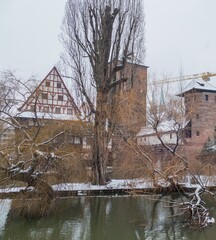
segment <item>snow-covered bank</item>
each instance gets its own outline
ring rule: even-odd
[[[90,190],[88,191],[95,190],[108,190],[117,189],[115,190],[122,189],[145,189],[154,188],[152,182],[152,181],[144,179],[113,179],[106,185],[94,185],[89,182],[87,183],[65,183],[57,184],[52,186],[55,192],[56,191],[85,191]],[[201,176],[196,176],[197,180],[200,182],[201,186],[210,187],[215,187],[216,189],[216,176],[207,176],[199,175]],[[179,182],[179,184],[187,188],[192,188],[196,189],[199,184],[195,183],[193,183],[193,178],[190,176],[186,176],[183,181]],[[17,193],[23,190],[25,190],[25,187],[12,187],[10,188],[0,188],[0,193]],[[165,186],[167,186],[168,182],[160,181],[160,185]],[[27,189],[29,190],[33,189],[32,187]]]
[[[152,188],[153,186],[151,182],[143,179],[124,179],[116,180],[118,179],[114,179],[106,185],[93,185],[90,183],[65,183],[54,185],[53,184],[53,189],[59,191],[64,190],[68,190],[68,191],[72,190],[76,191],[83,190],[100,190],[119,189],[137,189]]]

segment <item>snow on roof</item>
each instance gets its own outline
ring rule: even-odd
[[[45,119],[62,120],[72,120],[76,121],[80,119],[76,116],[78,115],[61,114],[47,113],[42,112],[38,112],[37,111],[36,116],[34,112],[26,111],[27,112],[22,112],[16,115],[16,117],[29,118],[36,118],[36,117],[41,119],[41,118]]]
[[[204,80],[201,79],[197,80],[199,79],[194,79],[183,89],[184,90],[180,93],[176,95],[179,96],[183,97],[185,93],[194,89],[194,90],[212,92],[216,92],[216,87],[215,87],[208,82]]]
[[[159,124],[157,128],[158,132],[160,132],[164,133],[176,131],[179,127],[179,125],[177,125],[176,121],[172,120],[167,120],[160,123]],[[155,128],[154,130],[151,124],[146,126],[141,128],[137,135],[135,136],[139,137],[152,135],[156,134]],[[186,121],[185,118],[180,124],[181,129],[185,128],[189,122],[189,120]]]

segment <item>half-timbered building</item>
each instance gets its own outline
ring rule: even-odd
[[[55,118],[63,120],[63,119],[74,120],[79,120],[79,111],[75,103],[73,98],[70,93],[63,80],[55,66],[41,82],[28,98],[19,109],[20,113],[21,111],[20,117],[30,117],[36,113],[37,113],[37,117],[50,118],[55,119]]]
[[[72,152],[72,148],[78,150],[83,151],[83,149],[89,149],[90,128],[88,124],[80,119],[81,114],[71,94],[58,71],[56,67],[53,68],[34,90],[18,110],[20,110],[13,119],[25,127],[33,140],[35,138],[36,143],[47,141],[46,147],[51,148],[67,149]],[[16,129],[17,142],[23,141],[23,133]]]

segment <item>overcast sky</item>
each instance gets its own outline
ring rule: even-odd
[[[191,74],[203,72],[216,72],[216,0],[145,0],[145,17],[146,59],[146,65],[149,66],[149,71],[155,74],[160,78],[163,74],[171,76],[179,76],[181,69],[184,74]],[[58,37],[61,31],[60,28],[63,17],[66,0],[0,0],[0,70],[9,69],[15,70],[22,76],[27,77],[35,73],[39,78],[43,78],[58,61],[62,47]]]

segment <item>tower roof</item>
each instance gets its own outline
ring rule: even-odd
[[[216,87],[215,87],[208,82],[201,79],[197,80],[199,79],[193,79],[183,90],[181,93],[177,94],[177,96],[184,97],[184,94],[187,92],[191,92],[189,91],[195,90],[199,92],[216,92]]]

